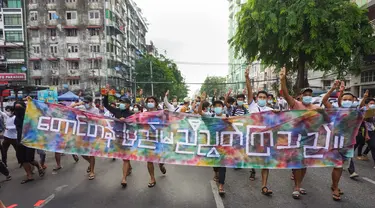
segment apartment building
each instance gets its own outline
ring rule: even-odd
[[[138,7],[131,0],[29,0],[26,6],[27,14],[27,27],[28,51],[29,57],[27,65],[30,72],[31,83],[37,85],[45,85],[54,86],[59,89],[80,90],[96,92],[107,83],[118,90],[126,88],[132,89],[133,82],[132,77],[134,73],[135,51],[145,51],[146,46],[145,39],[147,27]]]
[[[27,75],[26,73],[25,60],[26,56],[25,51],[24,24],[24,18],[22,0],[5,0],[0,2],[0,78],[1,76],[0,84],[10,84],[15,83],[22,84],[26,84]]]

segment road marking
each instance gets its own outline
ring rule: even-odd
[[[217,208],[224,208],[224,205],[222,199],[219,194],[218,191],[218,189],[215,181],[211,180],[210,181],[211,185],[213,194],[214,196],[215,201],[216,205]]]
[[[59,192],[63,189],[69,186],[67,185],[63,185],[58,187],[54,190],[57,192]]]
[[[375,181],[370,179],[366,177],[363,177],[361,178],[375,185]]]
[[[14,208],[18,206],[18,204],[15,204],[11,205],[6,207],[7,208]],[[5,208],[5,205],[3,207]]]
[[[43,207],[55,197],[55,194],[53,194],[51,195],[44,200],[40,200],[34,205],[34,208],[41,208]],[[42,201],[42,203],[37,203],[40,202],[41,202]]]

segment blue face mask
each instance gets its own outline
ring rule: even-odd
[[[342,101],[342,107],[344,108],[348,108],[352,107],[353,103],[352,101]]]
[[[272,104],[274,102],[271,100],[266,101],[269,103],[267,104]]]
[[[126,108],[125,104],[121,103],[120,105],[119,103],[119,109],[121,110],[125,110]]]
[[[369,107],[371,109],[375,109],[375,104],[370,104]]]
[[[359,102],[358,101],[354,101],[352,105],[353,108],[355,108],[359,106]]]
[[[215,107],[214,110],[216,115],[218,115],[222,114],[222,107]]]
[[[312,96],[303,96],[302,98],[302,102],[307,105],[312,103]]]
[[[147,107],[148,109],[152,109],[155,108],[155,103],[147,103]]]
[[[266,100],[260,99],[257,101],[258,106],[263,107],[266,105]]]
[[[238,106],[243,106],[244,102],[245,101],[237,101]]]
[[[89,109],[91,106],[87,103],[84,104],[84,105],[86,109]]]

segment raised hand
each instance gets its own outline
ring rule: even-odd
[[[245,71],[245,77],[246,79],[249,78],[249,67],[251,66],[248,66]]]
[[[143,94],[143,89],[140,89],[139,94],[141,97]]]
[[[169,90],[167,90],[166,94],[165,92],[165,97],[168,97],[169,93]]]
[[[280,70],[279,75],[280,79],[283,80],[285,79],[286,75],[286,67],[285,66]]]
[[[335,80],[332,86],[333,89],[337,89],[339,87],[340,83],[340,81],[339,80]]]
[[[201,95],[202,100],[203,99],[206,99],[207,94],[205,93],[207,92],[203,92]]]
[[[364,96],[362,97],[367,98],[369,97],[369,90],[366,90]]]
[[[217,91],[216,87],[214,90],[214,95],[216,95]]]
[[[345,83],[346,82],[342,81],[341,80],[340,91],[344,91],[345,89]]]
[[[227,94],[227,96],[230,96],[232,92],[232,89],[230,88]]]

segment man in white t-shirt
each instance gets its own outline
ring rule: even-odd
[[[94,106],[93,102],[93,98],[90,96],[86,96],[85,98],[84,96],[83,102],[80,102],[72,104],[71,107],[79,109],[84,111],[89,112],[93,114],[99,115],[100,113],[99,109]],[[92,181],[95,177],[94,169],[95,167],[95,157],[93,156],[82,156],[88,163],[89,161],[89,166],[87,169],[87,173],[89,173],[88,179]]]
[[[249,68],[247,68],[245,72],[246,84],[248,95],[248,107],[250,114],[252,113],[256,113],[269,111],[273,111],[273,109],[267,106],[267,102],[268,94],[266,91],[259,91],[257,94],[257,101],[254,101],[253,96],[252,89],[249,76]],[[269,190],[267,186],[267,181],[269,173],[269,169],[262,169],[262,188],[261,193],[265,195],[271,195],[273,194],[272,190]],[[255,169],[251,169],[249,180],[254,181],[255,179],[255,173],[256,175]]]

